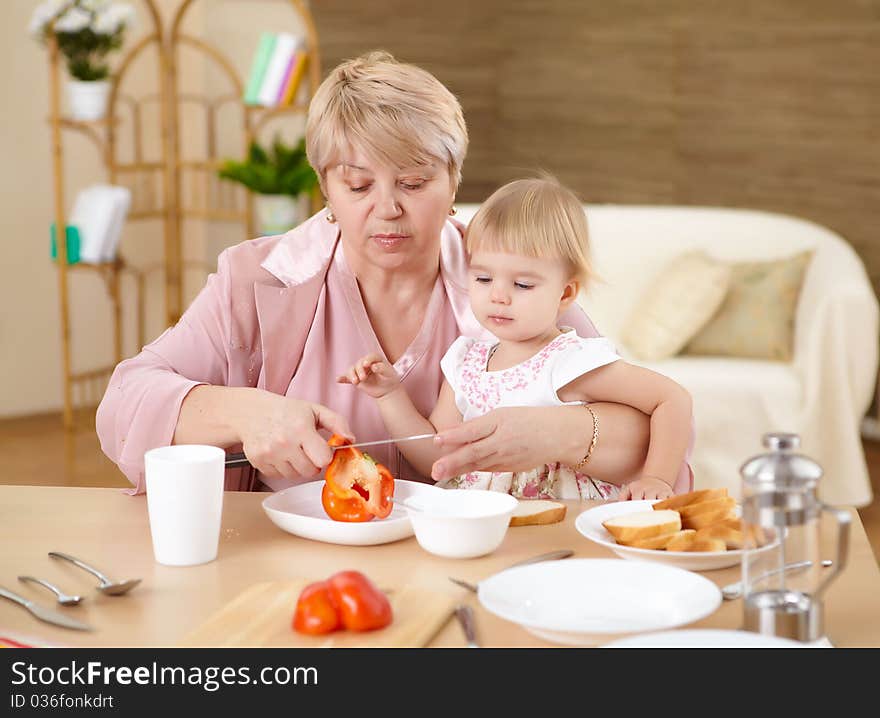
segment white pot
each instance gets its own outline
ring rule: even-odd
[[[83,81],[71,79],[67,84],[69,108],[71,118],[85,121],[102,119],[106,114],[111,83],[107,80],[93,81]]]
[[[304,194],[297,197],[292,197],[288,195],[258,195],[256,197],[256,208],[257,230],[261,236],[285,233],[308,217],[308,195]]]

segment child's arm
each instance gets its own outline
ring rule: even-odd
[[[664,498],[672,494],[672,488],[687,450],[691,428],[692,403],[690,394],[676,382],[656,372],[618,360],[582,375],[559,390],[557,394],[562,401],[579,401],[588,398],[592,401],[607,401],[629,405],[650,416],[650,436],[647,457],[639,478],[627,485],[625,491],[633,499]]]
[[[422,416],[416,408],[408,394],[400,382],[396,372],[386,361],[376,355],[370,355],[358,361],[347,374],[338,378],[339,383],[350,383],[377,400],[377,406],[391,438],[400,438],[417,434],[434,433],[461,423],[462,417],[456,406],[452,389],[444,379],[438,401],[429,418]],[[445,453],[429,439],[398,443],[398,448],[412,466],[423,476],[430,477],[432,464]]]

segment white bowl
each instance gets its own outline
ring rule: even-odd
[[[484,490],[468,490],[448,489],[434,494],[413,497],[406,502],[411,508],[409,515],[416,538],[420,546],[430,553],[449,558],[471,558],[486,555],[498,548],[506,534],[510,519],[518,503],[517,499],[506,493]]]

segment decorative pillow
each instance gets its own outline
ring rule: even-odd
[[[730,266],[709,257],[701,251],[685,253],[674,259],[644,293],[629,317],[621,336],[623,343],[641,360],[661,360],[675,355],[713,315],[723,301],[728,289],[731,273]]]
[[[813,252],[807,251],[785,259],[765,262],[733,263],[729,292],[717,313],[691,340],[684,349],[684,354],[758,358],[785,361],[792,359],[795,316],[802,283]]]

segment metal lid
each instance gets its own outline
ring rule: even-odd
[[[747,460],[740,468],[740,472],[745,482],[753,486],[767,488],[771,487],[808,489],[814,486],[823,475],[823,471],[820,465],[805,455],[792,453],[791,451],[800,447],[800,437],[795,433],[768,433],[763,436],[763,443],[770,451]]]

